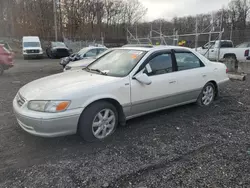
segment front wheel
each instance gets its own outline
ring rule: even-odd
[[[111,135],[115,130],[117,126],[118,122],[118,114],[116,108],[111,103],[104,101],[100,101],[92,104],[85,109],[80,118],[78,126],[78,132],[83,139],[90,142],[101,140],[103,140]]]
[[[199,96],[197,100],[197,103],[201,106],[208,106],[214,101],[215,95],[215,88],[213,84],[211,83],[207,83],[202,90],[202,91]]]

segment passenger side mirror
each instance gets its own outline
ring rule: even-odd
[[[152,82],[147,74],[140,72],[133,77],[139,82],[146,85],[150,85]]]

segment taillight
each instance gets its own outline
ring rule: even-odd
[[[226,72],[227,74],[229,71],[227,67]]]
[[[249,50],[245,50],[245,54],[244,55],[245,57],[249,56]]]

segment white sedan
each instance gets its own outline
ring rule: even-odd
[[[218,94],[221,85],[229,80],[227,73],[227,69],[224,64],[211,62],[201,55],[187,48],[166,46],[167,47],[146,48],[128,47],[113,49],[101,58],[98,59],[86,68],[82,70],[68,71],[36,80],[22,87],[17,94],[13,102],[14,111],[18,122],[22,129],[34,135],[46,137],[53,137],[78,133],[87,141],[101,140],[111,135],[115,130],[118,124],[125,124],[126,120],[160,110],[189,103],[197,102],[200,106],[206,106],[210,105]]]

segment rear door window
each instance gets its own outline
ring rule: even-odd
[[[175,53],[175,54],[177,66],[178,71],[180,71],[192,69],[203,67],[204,67],[204,65],[199,58],[192,53],[190,52],[179,52]]]

